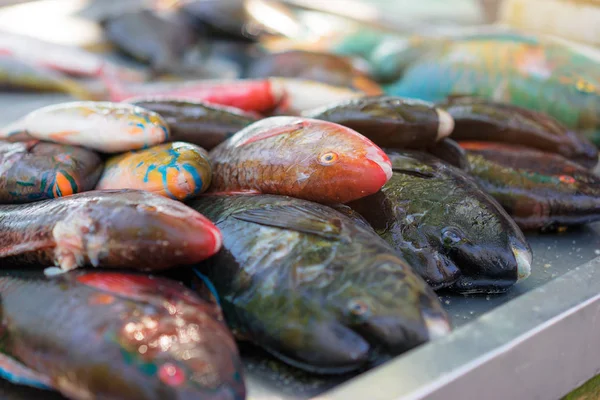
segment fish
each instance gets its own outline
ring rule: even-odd
[[[265,114],[274,113],[279,114],[296,115],[303,111],[345,99],[365,96],[362,92],[306,80],[286,78],[253,79],[226,80],[190,80],[171,82],[132,83],[128,84],[120,82],[115,79],[105,79],[105,84],[111,101],[127,101],[132,98],[152,96],[173,97],[198,101],[203,101],[218,105],[234,107],[242,110]]]
[[[199,276],[212,284],[215,295],[224,312],[226,321],[238,338],[251,341],[286,363],[313,373],[332,374],[353,371],[386,355],[398,355],[428,340],[437,338],[451,331],[448,319],[435,294],[389,246],[372,231],[330,207],[290,197],[270,195],[214,195],[206,194],[187,203],[213,221],[224,234],[223,251],[195,268]]]
[[[151,111],[127,103],[97,102],[65,102],[40,108],[31,112],[20,119],[0,129],[0,139],[7,140],[12,136],[24,132],[34,138],[57,143],[75,145],[106,153],[115,153],[144,148],[165,142],[170,136],[168,126],[160,115]]]
[[[181,201],[194,197],[207,190],[210,185],[212,172],[208,154],[204,149],[193,144],[181,142],[173,142],[152,147],[148,149],[135,151],[116,155],[107,160],[105,168],[96,186],[96,190],[119,189],[132,189],[143,190]]]
[[[375,193],[392,175],[389,160],[383,151],[369,140],[351,129],[329,122],[305,118],[280,116],[263,119],[238,132],[227,141],[214,148],[209,154],[213,168],[211,192],[245,191],[258,193],[286,195],[323,203],[343,203]]]
[[[0,88],[22,90],[40,92],[58,92],[67,94],[79,99],[86,100],[90,100],[98,98],[99,94],[92,92],[82,84],[56,71],[18,59],[10,55],[0,52]]]
[[[600,220],[600,177],[578,164],[559,155],[519,146],[496,143],[478,142],[458,142],[466,151],[472,175],[483,189],[490,194],[500,203],[523,230],[555,231],[564,227],[581,225]]]
[[[260,119],[255,114],[246,112],[236,108],[216,105],[204,102],[175,98],[143,97],[136,99],[129,99],[127,102],[157,113],[164,119],[170,129],[170,140],[187,142],[197,145],[209,151],[242,129]]]
[[[426,153],[415,151],[386,150],[392,163],[393,176],[378,193],[347,204],[354,210],[364,217],[381,237],[400,253],[421,277],[435,290],[445,288],[462,293],[489,293],[504,292],[517,282],[527,278],[531,273],[532,251],[522,232],[506,212],[494,199],[479,188],[467,174]]]
[[[447,138],[444,138],[439,141],[425,150],[426,152],[455,167],[463,171],[468,172],[470,171],[470,165],[467,159],[466,152],[458,143],[451,139]]]
[[[78,272],[47,278],[38,271],[4,270],[0,272],[1,323],[0,362],[2,377],[14,383],[57,391],[72,399],[189,399],[240,400],[245,398],[244,374],[236,343],[224,322],[221,310],[217,305],[199,297],[180,283],[163,278],[135,274],[102,271]]]
[[[103,170],[103,163],[99,155],[92,151],[79,147],[30,140],[25,142],[11,143],[0,141],[0,203],[23,203],[71,195],[77,193],[92,190],[95,186]]]
[[[455,128],[450,136],[456,141],[486,141],[519,145],[561,155],[591,169],[598,163],[598,149],[586,138],[577,134],[550,116],[543,113],[508,104],[490,101],[484,99],[466,96],[456,96],[436,105],[447,111],[455,121]]]
[[[451,95],[469,95],[509,104],[548,114],[571,129],[583,134],[596,145],[600,146],[600,78],[598,62],[563,45],[538,41],[528,42],[520,40],[471,39],[454,41],[427,53],[409,66],[398,81],[383,87],[386,94],[398,96],[413,97],[435,102],[444,100]]]
[[[132,81],[141,81],[145,79],[145,74],[137,70],[113,63],[101,56],[77,47],[58,44],[12,32],[0,30],[0,54],[4,54],[29,63],[35,65],[62,73],[78,77],[98,78],[105,70],[109,69],[121,79]]]
[[[346,87],[363,92],[367,95],[382,95],[382,90],[377,83],[370,78],[366,73],[356,68],[349,59],[329,53],[297,50],[291,50],[264,55],[258,58],[247,68],[246,77],[255,79],[260,78],[278,77],[299,78],[320,82],[335,86]]]
[[[61,273],[85,266],[116,268],[128,268],[146,271],[162,270],[186,264],[193,264],[216,253],[221,248],[222,238],[218,229],[205,217],[179,202],[149,192],[132,190],[107,190],[103,191],[90,191],[59,198],[18,205],[0,205],[0,258],[2,267],[15,266],[20,268],[27,266],[44,267],[53,265],[58,268],[47,269],[48,274]]]
[[[357,131],[371,140],[379,146],[385,147],[423,149],[450,135],[454,127],[454,122],[451,116],[441,108],[437,108],[431,103],[410,99],[387,96],[370,96],[346,100],[303,113],[305,117],[328,121],[346,126]]]
[[[218,38],[234,42],[252,42],[257,39],[253,33],[247,29],[247,25],[253,22],[251,15],[247,11],[245,2],[242,0],[217,1],[193,0],[189,1],[181,2],[177,9],[194,27],[199,35],[212,39]]]
[[[181,67],[185,54],[197,44],[198,38],[192,28],[186,21],[175,14],[166,15],[157,13],[149,9],[143,8],[138,10],[129,11],[113,15],[102,22],[104,33],[108,40],[125,53],[142,62],[148,63],[155,72],[177,72]]]

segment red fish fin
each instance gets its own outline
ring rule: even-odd
[[[49,239],[50,240],[32,241],[12,245],[4,246],[0,246],[0,258],[19,255],[24,253],[42,250],[55,247],[54,241]]]
[[[300,129],[307,127],[311,123],[306,120],[300,120],[300,121],[291,125],[287,125],[268,129],[252,136],[243,141],[234,145],[237,147],[243,146],[255,142],[279,135],[291,133]]]
[[[33,370],[6,354],[0,353],[0,377],[14,384],[34,387],[40,389],[51,390],[53,389],[50,378]]]

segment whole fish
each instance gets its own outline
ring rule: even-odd
[[[164,142],[170,137],[167,123],[156,113],[127,103],[95,102],[67,102],[43,107],[31,112],[17,121],[0,130],[0,138],[6,139],[13,135],[25,132],[32,137],[42,140],[65,144],[77,145],[107,153],[113,153],[144,148]]]
[[[198,102],[184,99],[151,97],[149,98],[129,99],[128,103],[156,112],[163,117],[170,129],[172,141],[181,141],[195,144],[205,149],[210,150],[250,124],[259,120],[256,116],[235,108],[215,105],[204,102]]]
[[[469,40],[455,41],[427,54],[409,66],[400,80],[384,89],[390,95],[414,97],[430,101],[441,101],[452,95],[470,95],[511,104],[550,115],[570,128],[585,134],[596,145],[600,145],[600,84],[599,63],[563,45],[551,43],[499,40]]]
[[[225,324],[219,307],[198,297],[180,284],[170,280],[133,274],[102,272],[73,273],[47,279],[40,272],[4,271],[0,273],[1,322],[0,361],[2,377],[14,383],[55,390],[72,399],[113,399],[117,400],[186,399],[238,400],[245,398],[242,365],[234,339]]]
[[[329,207],[289,197],[266,195],[203,195],[188,204],[208,216],[224,233],[224,249],[197,269],[212,282],[229,325],[240,337],[249,339],[286,363],[316,373],[338,373],[354,370],[381,354],[396,355],[450,331],[447,318],[435,294],[387,244],[371,230]]]
[[[19,267],[27,265],[40,266],[56,265],[61,270],[51,269],[47,273],[56,273],[84,266],[139,269],[144,270],[160,270],[184,264],[192,264],[216,253],[221,247],[221,234],[212,223],[200,214],[177,201],[143,191],[123,190],[119,191],[92,191],[65,197],[22,205],[0,205],[0,256],[1,266],[15,265]]]
[[[4,88],[42,92],[59,92],[68,94],[80,99],[88,100],[96,98],[98,94],[94,94],[81,84],[56,71],[24,61],[7,54],[0,52],[0,88]]]
[[[329,122],[297,117],[270,117],[252,124],[215,148],[209,153],[213,168],[212,192],[249,191],[258,193],[287,195],[323,203],[343,203],[377,192],[391,176],[391,168],[389,160],[383,151],[369,140],[351,129]]]
[[[455,122],[455,128],[452,133],[452,139],[459,141],[482,141],[501,142],[535,148],[547,152],[555,153],[579,163],[587,168],[592,168],[598,163],[598,149],[584,137],[578,135],[548,115],[508,104],[489,101],[479,98],[458,96],[437,104],[451,115]]]
[[[70,195],[91,190],[95,187],[103,168],[103,164],[98,154],[83,148],[31,140],[26,142],[12,143],[0,141],[0,203],[22,203]]]
[[[448,113],[440,108],[436,108],[433,104],[417,100],[386,96],[373,96],[347,100],[303,113],[303,115],[310,118],[325,120],[346,126],[359,132],[379,146],[388,147],[421,149],[432,145],[439,140],[450,135],[454,127],[454,121]]]
[[[428,153],[453,166],[462,170],[462,171],[469,172],[470,166],[464,149],[458,143],[453,140],[448,138],[444,138],[426,149],[427,153]]]
[[[192,28],[183,19],[173,15],[160,15],[148,9],[141,9],[113,15],[103,22],[104,35],[118,48],[138,60],[149,64],[155,72],[176,72],[180,69],[185,55],[197,42],[197,38]]]
[[[363,93],[349,89],[329,85],[318,82],[287,78],[271,78],[260,80],[193,80],[173,82],[155,82],[139,84],[125,84],[114,79],[104,79],[111,101],[126,101],[132,98],[154,96],[173,97],[198,101],[203,101],[219,105],[235,107],[247,111],[262,113],[275,112],[289,114],[297,114],[305,110],[325,105],[333,102],[356,97],[363,97]]]
[[[207,151],[195,145],[182,142],[175,142],[156,146],[148,149],[125,153],[114,156],[107,160],[104,171],[95,189],[135,189],[147,191],[182,201],[194,197],[203,192],[210,186],[212,172]]]
[[[103,74],[105,69],[110,69],[122,79],[133,81],[141,81],[144,77],[143,73],[111,62],[101,56],[77,47],[62,45],[7,31],[0,31],[0,53],[8,55],[28,63],[71,75],[96,78]]]
[[[350,88],[361,91],[368,95],[378,95],[382,93],[381,88],[366,74],[355,67],[349,59],[329,53],[313,52],[297,50],[280,52],[268,54],[257,58],[249,67],[247,73],[247,78],[260,78],[279,77],[298,78],[321,82],[331,85]]]
[[[466,150],[471,169],[470,173],[484,190],[493,196],[507,211],[521,228],[525,230],[539,229],[549,231],[566,226],[585,224],[600,220],[600,178],[580,165],[555,154],[513,145],[481,142],[461,142],[460,145]]]
[[[531,250],[521,231],[496,201],[480,189],[472,179],[463,172],[425,153],[410,151],[388,151],[394,172],[391,179],[378,193],[348,204],[369,222],[376,232],[402,254],[404,258],[434,289],[447,288],[463,293],[494,292],[503,292],[516,282],[529,276],[532,257]]]

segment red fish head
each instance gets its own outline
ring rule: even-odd
[[[99,191],[86,193],[96,195],[95,203],[82,210],[76,211],[53,232],[57,245],[57,251],[63,255],[70,252],[74,258],[87,259],[94,266],[133,268],[141,270],[154,270],[163,269],[179,265],[194,264],[216,253],[221,247],[222,239],[220,231],[206,218],[194,210],[177,201],[147,192],[127,190],[121,191]]]

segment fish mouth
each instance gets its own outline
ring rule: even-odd
[[[438,122],[437,141],[447,137],[451,134],[455,126],[455,122],[451,115],[447,111],[437,108],[436,107],[436,111],[438,118]]]
[[[525,279],[530,276],[531,272],[532,255],[531,251],[521,244],[519,243],[512,242],[510,246],[517,263],[517,282]]]
[[[424,313],[423,318],[430,340],[435,340],[446,335],[452,331],[451,327],[448,321],[442,316],[428,313]]]
[[[385,152],[378,147],[374,145],[367,150],[366,158],[371,161],[377,164],[381,169],[385,175],[386,179],[382,186],[391,178],[393,174],[391,162]]]

